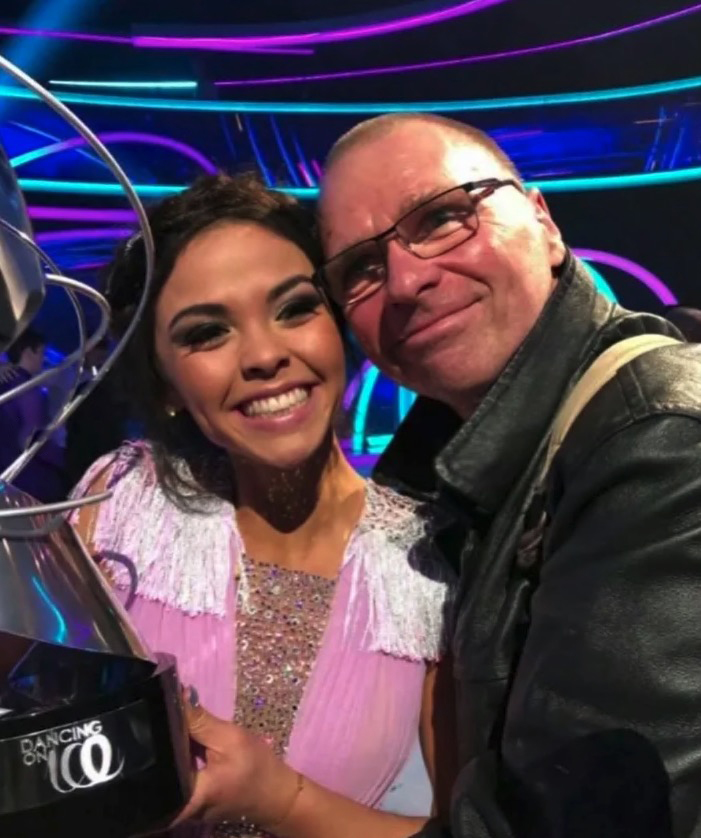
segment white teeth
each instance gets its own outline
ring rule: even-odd
[[[247,416],[268,416],[282,414],[287,412],[308,400],[310,394],[309,390],[298,387],[277,396],[261,399],[257,399],[245,404],[242,409],[243,413]]]

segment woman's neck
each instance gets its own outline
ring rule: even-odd
[[[288,470],[265,468],[247,463],[235,463],[237,495],[237,522],[248,553],[259,560],[333,575],[344,547],[361,513],[364,497],[364,481],[351,467],[341,452],[336,439],[332,437],[303,466]]]

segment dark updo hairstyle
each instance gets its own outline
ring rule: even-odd
[[[168,386],[159,369],[154,342],[156,302],[179,256],[191,240],[207,228],[223,222],[252,222],[297,245],[317,269],[322,258],[312,214],[293,197],[267,188],[255,174],[232,175],[219,174],[201,177],[190,188],[161,202],[148,213],[155,244],[155,267],[153,281],[143,315],[115,368],[115,374],[138,419],[143,422],[146,437],[151,444],[159,480],[167,495],[182,507],[193,511],[203,507],[197,502],[214,494],[231,498],[234,490],[230,462],[223,452],[206,438],[185,410],[173,417],[166,414]],[[136,234],[120,245],[107,273],[106,294],[113,311],[113,333],[121,337],[132,319],[141,295],[145,266],[143,238]],[[332,309],[336,323],[341,324],[339,311]],[[178,464],[187,462],[191,476]]]

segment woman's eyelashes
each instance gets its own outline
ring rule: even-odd
[[[221,344],[229,334],[232,327],[227,323],[215,321],[209,321],[191,324],[182,328],[173,335],[173,339],[176,345],[192,350],[214,348]],[[323,301],[318,292],[311,290],[303,294],[299,294],[281,304],[273,316],[276,321],[292,325],[303,323],[323,305]]]
[[[213,322],[206,322],[192,325],[175,334],[174,339],[175,343],[183,347],[192,349],[205,348],[209,346],[215,345],[223,339],[228,332],[228,327],[224,324]]]
[[[303,319],[316,312],[323,302],[321,296],[315,290],[310,290],[287,300],[280,308],[277,315],[277,319],[285,321],[293,321]]]

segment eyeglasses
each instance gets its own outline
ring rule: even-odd
[[[395,237],[405,249],[421,259],[429,259],[447,252],[475,236],[479,229],[478,204],[503,186],[512,186],[522,192],[520,184],[516,180],[491,178],[463,184],[445,191],[421,203],[400,218],[391,228],[376,236],[353,245],[326,262],[317,273],[317,278],[333,300],[342,307],[352,306],[376,292],[387,281],[387,244]]]

